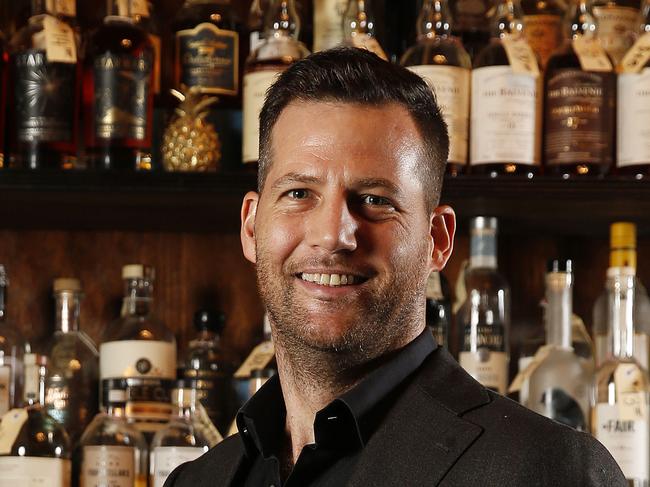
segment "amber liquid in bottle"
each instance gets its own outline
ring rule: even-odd
[[[544,69],[550,57],[557,48],[561,45],[563,38],[563,22],[564,10],[556,0],[522,0],[522,7],[524,14],[525,35],[529,44],[539,59],[540,67]]]

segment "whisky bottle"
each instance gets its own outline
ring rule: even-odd
[[[265,22],[265,16],[268,11],[270,0],[253,0],[250,7],[247,22],[247,27],[249,35],[249,53],[253,53],[257,47],[261,44],[264,38]]]
[[[121,318],[107,328],[100,349],[100,376],[102,392],[102,398],[106,398],[108,379],[126,378],[128,386],[128,396],[125,411],[126,419],[135,425],[149,441],[155,432],[165,423],[171,413],[170,394],[175,375],[176,359],[176,341],[173,333],[153,315],[153,294],[154,272],[153,268],[141,265],[126,265],[122,271],[125,289]]]
[[[118,5],[118,12],[120,16],[129,16],[133,18],[134,23],[147,33],[153,50],[153,75],[151,88],[155,98],[161,94],[162,60],[162,48],[161,31],[155,9],[154,4],[151,0],[131,0],[130,3],[122,0]]]
[[[253,164],[257,162],[259,157],[259,116],[264,102],[266,91],[275,80],[280,73],[293,63],[307,56],[310,52],[298,39],[300,27],[300,20],[296,12],[294,0],[271,0],[266,17],[264,40],[246,61],[243,89],[243,163],[248,164]]]
[[[639,19],[639,10],[640,4],[639,0],[593,0],[592,7],[598,30],[598,36],[600,43],[612,60],[615,66],[619,64],[625,54],[633,44],[638,31]]]
[[[197,398],[205,409],[210,419],[220,431],[224,431],[227,427],[231,418],[236,413],[237,405],[232,377],[237,368],[235,361],[221,345],[221,336],[225,322],[224,314],[201,310],[194,315],[194,326],[197,333],[189,342],[185,356],[182,360],[178,376],[195,382]]]
[[[5,133],[6,113],[7,85],[9,70],[9,56],[5,36],[0,29],[0,169],[1,169],[6,167],[5,152]]]
[[[608,279],[617,275],[628,274],[636,275],[637,263],[637,248],[636,227],[633,223],[625,222],[616,222],[610,226],[610,248],[609,267],[607,271]],[[634,356],[638,363],[647,370],[650,360],[650,299],[644,286],[637,275],[635,280],[633,312],[634,310]],[[593,332],[595,344],[595,357],[597,365],[601,365],[609,353],[607,304],[608,292],[606,287],[595,302],[593,310]]]
[[[640,179],[650,175],[650,133],[644,129],[646,117],[650,110],[650,92],[647,88],[650,84],[650,1],[646,0],[643,4],[642,12],[643,20],[639,32],[639,38],[625,56],[619,66],[617,97],[617,151],[616,170],[618,174],[630,175]]]
[[[152,138],[154,51],[148,34],[136,24],[132,10],[137,3],[133,0],[111,0],[108,14],[99,28],[90,36],[85,48],[84,85],[83,90],[86,150],[90,165],[98,169],[113,170],[150,170],[152,162],[151,152]]]
[[[77,59],[77,45],[74,31],[57,9],[58,3],[44,0],[31,0],[31,16],[27,25],[13,36],[10,43],[10,86],[12,90],[8,128],[10,133],[10,167],[36,169],[73,169],[77,162],[78,94],[79,69]]]
[[[337,46],[343,42],[343,18],[347,9],[348,4],[348,0],[314,0],[314,15],[313,22],[314,26],[313,47],[314,52],[328,49]]]
[[[60,278],[54,281],[54,295],[56,303],[56,328],[47,353],[49,360],[46,385],[45,408],[48,414],[64,426],[71,440],[71,445],[75,445],[86,427],[98,411],[99,388],[98,383],[98,351],[90,337],[79,328],[80,305],[82,297],[81,283],[78,279]]]
[[[401,59],[401,63],[425,79],[434,89],[438,105],[447,124],[449,136],[449,154],[446,167],[448,173],[454,176],[464,171],[467,164],[471,60],[459,40],[451,35],[453,24],[447,0],[426,0],[423,4],[417,23],[418,42],[407,51]]]
[[[485,386],[505,395],[508,380],[509,347],[508,342],[510,317],[509,288],[505,279],[497,270],[497,219],[492,217],[474,217],[470,224],[470,261],[465,277],[467,298],[457,313],[457,321],[459,333],[459,363],[468,373]]]
[[[155,434],[151,446],[150,475],[150,487],[163,487],[165,481],[174,469],[182,463],[194,460],[210,449],[214,445],[196,424],[195,411],[198,400],[197,391],[192,381],[184,381],[180,380],[172,393],[175,409],[175,413],[166,426]]]
[[[562,261],[554,260],[549,265],[549,270],[546,276],[546,308],[545,312],[546,332],[546,345],[540,362],[529,377],[527,401],[525,405],[531,410],[581,431],[589,431],[589,420],[591,385],[594,370],[593,361],[585,359],[577,355],[572,346],[572,302],[573,280],[572,260]]]
[[[523,34],[523,14],[518,0],[502,0],[498,5],[493,21],[493,30],[490,44],[481,51],[475,60],[472,77],[470,157],[470,172],[478,174],[487,174],[493,177],[503,174],[520,174],[531,177],[538,172],[540,163],[541,110],[539,89],[540,79],[537,61]]]
[[[554,51],[560,47],[564,37],[563,30],[564,7],[559,0],[539,1],[541,0],[522,0],[522,9],[524,13],[524,30],[527,41],[539,59],[541,69],[545,69],[548,60]]]
[[[597,41],[597,30],[586,0],[575,0],[570,7],[566,28],[567,36],[561,48],[554,53],[548,61],[544,79],[545,93],[544,115],[545,119],[544,149],[545,171],[565,178],[603,175],[613,163],[615,83],[615,78],[609,60]]]
[[[347,8],[343,18],[343,39],[342,44],[348,46],[366,49],[375,54],[384,60],[388,59],[382,47],[377,39],[376,28],[372,0],[349,0]]]
[[[41,485],[51,487],[71,487],[71,458],[72,450],[70,440],[63,426],[47,414],[43,406],[45,391],[45,384],[47,361],[44,357],[40,357],[37,365],[39,377],[39,393],[22,409],[12,409],[2,417],[3,440],[0,450],[0,479],[3,484],[9,486],[28,486]]]
[[[489,43],[490,37],[489,19],[491,10],[493,6],[491,0],[450,0],[450,4],[454,21],[453,34],[461,39],[462,43],[473,61],[480,51]]]
[[[609,277],[607,282],[608,300],[607,306],[609,351],[608,355],[595,374],[592,408],[592,433],[610,452],[621,468],[630,485],[637,486],[649,485],[649,465],[648,458],[650,450],[649,419],[649,394],[650,380],[647,372],[634,358],[634,299],[635,275],[624,272]]]
[[[433,271],[430,275],[427,282],[426,297],[426,312],[425,316],[427,325],[431,331],[438,345],[444,347],[449,348],[449,332],[451,328],[451,301],[449,295],[449,285],[444,275],[437,271]]]
[[[96,415],[83,433],[75,453],[75,462],[79,467],[79,487],[114,486],[147,487],[147,443],[141,432],[126,421],[125,408],[128,387],[126,379],[111,379],[106,381],[106,395],[101,412]]]
[[[23,383],[23,364],[24,340],[19,332],[7,319],[7,289],[9,283],[5,267],[0,264],[0,417],[12,408],[17,407],[22,403]]]

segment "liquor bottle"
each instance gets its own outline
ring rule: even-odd
[[[6,112],[7,82],[9,68],[9,56],[5,36],[0,29],[0,169],[4,168],[6,164],[5,157],[5,132]]]
[[[446,168],[448,173],[454,176],[463,172],[467,163],[471,60],[459,40],[451,35],[453,24],[447,0],[426,0],[423,4],[417,23],[418,42],[407,51],[401,59],[401,63],[425,79],[434,89],[437,101],[448,127],[450,145]]]
[[[151,0],[131,0],[130,3],[122,0],[118,4],[118,15],[131,17],[136,25],[146,32],[151,44],[153,52],[153,75],[151,89],[155,97],[159,96],[161,92],[161,81],[162,71],[161,67],[162,59],[162,51],[161,31],[155,9],[154,4]]]
[[[613,162],[615,83],[615,77],[607,56],[598,44],[595,24],[586,0],[575,0],[570,8],[566,30],[567,36],[561,48],[554,53],[548,61],[544,79],[545,109],[544,159],[546,172],[568,178],[574,176],[597,176],[606,173]]]
[[[504,394],[508,383],[509,346],[508,342],[510,317],[509,288],[504,278],[497,270],[497,219],[492,217],[474,217],[470,224],[470,262],[465,277],[465,284],[467,292],[467,298],[457,313],[457,320],[459,332],[459,362],[462,367],[484,386]]]
[[[214,446],[197,425],[194,417],[197,401],[197,391],[193,386],[192,381],[181,381],[177,382],[177,388],[173,390],[174,404],[176,411],[166,426],[155,434],[151,446],[150,474],[151,478],[150,483],[151,487],[162,487],[170,473],[182,463],[194,460]]]
[[[7,289],[9,283],[4,265],[0,265],[0,417],[12,408],[20,406],[22,397],[24,340],[18,331],[7,319]]]
[[[31,399],[25,408],[11,410],[2,417],[3,440],[0,450],[0,481],[6,486],[26,486],[71,487],[71,458],[72,450],[69,438],[64,428],[54,419],[47,414],[43,406],[45,391],[45,384],[47,360],[41,356],[38,363],[39,377],[39,395]]]
[[[523,15],[518,0],[500,0],[493,21],[493,30],[490,44],[481,51],[475,60],[472,76],[470,156],[470,169],[471,173],[486,174],[495,177],[501,174],[521,174],[531,177],[538,172],[540,163],[540,118],[541,112],[539,88],[540,80],[537,61],[523,35]]]
[[[314,0],[314,16],[313,21],[314,27],[313,52],[329,49],[343,43],[343,18],[347,9],[348,4],[348,0]]]
[[[426,293],[426,324],[430,329],[434,336],[438,345],[449,348],[449,332],[451,328],[451,301],[449,295],[449,284],[440,272],[433,271],[428,278]]]
[[[150,170],[152,163],[151,148],[152,142],[153,90],[154,51],[149,36],[135,21],[132,9],[136,2],[132,0],[125,1],[111,0],[108,13],[100,27],[90,36],[86,45],[83,96],[84,101],[86,150],[90,165],[98,169],[115,170]]]
[[[489,20],[490,16],[490,12],[493,6],[491,0],[451,0],[450,3],[454,20],[453,34],[459,38],[473,61],[480,51],[489,43],[490,37]]]
[[[563,40],[563,18],[565,13],[563,4],[558,0],[541,1],[537,0],[522,0],[522,9],[524,13],[524,29],[527,41],[539,59],[541,68],[545,69],[548,60],[552,54],[561,44]]]
[[[592,433],[610,452],[621,468],[630,485],[639,486],[648,485],[649,473],[650,436],[649,431],[649,394],[650,380],[647,372],[634,358],[634,300],[635,275],[624,272],[609,277],[607,282],[608,300],[607,312],[609,329],[608,338],[610,343],[608,356],[598,369],[595,375],[592,409]]]
[[[77,59],[77,45],[73,28],[65,22],[57,9],[59,3],[42,0],[31,0],[31,15],[27,25],[13,36],[10,43],[10,86],[13,91],[9,105],[11,112],[8,125],[10,134],[10,167],[38,169],[70,169],[75,167],[77,160],[78,90],[79,69]]]
[[[606,276],[610,279],[617,275],[628,274],[636,275],[637,261],[637,248],[636,227],[633,223],[625,222],[618,222],[611,225],[610,230],[610,249],[609,266]],[[635,358],[646,370],[650,362],[650,299],[645,288],[637,276],[635,282],[634,316],[635,328],[634,342]],[[595,302],[593,310],[593,332],[595,344],[595,357],[597,366],[603,363],[608,354],[608,317],[607,308],[608,292],[606,287]]]
[[[262,42],[264,38],[265,22],[265,16],[268,11],[270,0],[253,0],[250,8],[247,23],[247,27],[249,34],[249,53],[253,53]]]
[[[594,15],[598,29],[598,36],[600,43],[612,60],[615,66],[619,64],[625,54],[634,42],[638,30],[640,0],[593,0],[592,6]]]
[[[74,447],[81,435],[98,410],[98,350],[88,335],[79,329],[80,304],[82,297],[81,283],[78,279],[60,278],[54,281],[54,295],[56,302],[56,328],[47,354],[49,359],[46,387],[45,408],[48,414],[64,426]]]
[[[576,354],[572,346],[572,302],[573,280],[572,262],[555,260],[550,263],[546,279],[546,344],[544,357],[529,377],[528,386],[528,399],[525,405],[531,410],[581,431],[589,431],[589,416],[591,385],[594,370],[592,361],[586,360]]]
[[[646,117],[650,110],[650,92],[647,88],[650,84],[650,17],[650,0],[644,0],[642,11],[643,19],[639,33],[639,38],[623,59],[619,67],[617,97],[617,165],[616,172],[620,174],[631,175],[638,179],[650,176],[650,133],[644,129]]]
[[[141,432],[127,422],[125,412],[128,385],[126,379],[110,379],[105,382],[106,389],[101,412],[96,415],[83,433],[75,453],[76,464],[79,465],[79,487],[112,486],[147,487],[147,443]]]
[[[232,376],[236,370],[236,364],[234,360],[221,345],[221,336],[225,322],[224,314],[201,310],[194,314],[194,325],[196,334],[189,344],[178,374],[179,378],[183,378],[196,381],[198,399],[205,409],[211,420],[219,430],[225,430],[232,416],[236,411],[237,406]]]
[[[121,318],[107,328],[100,349],[100,377],[102,389],[102,398],[106,396],[107,379],[127,378],[128,390],[128,399],[125,412],[127,420],[132,423],[150,439],[157,430],[161,428],[171,414],[170,393],[175,376],[176,358],[176,342],[173,333],[153,315],[153,296],[154,268],[142,265],[128,265],[123,267],[122,273],[125,289]]]
[[[246,63],[243,90],[243,162],[254,166],[259,157],[259,116],[264,102],[266,91],[280,73],[293,63],[307,56],[310,52],[298,39],[300,27],[300,20],[296,13],[294,0],[271,0],[266,18],[264,40],[256,50],[252,52]]]
[[[384,60],[388,59],[382,47],[377,39],[376,27],[374,13],[372,4],[372,0],[349,0],[347,8],[343,18],[343,44],[349,46],[366,49],[375,54]]]

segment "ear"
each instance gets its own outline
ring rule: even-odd
[[[450,206],[443,205],[436,208],[431,217],[430,228],[433,245],[431,258],[431,271],[440,271],[444,268],[452,253],[455,233],[456,229],[456,218],[454,210]]]
[[[256,247],[255,224],[256,214],[259,197],[258,193],[250,191],[244,197],[241,210],[241,225],[240,236],[242,245],[243,253],[246,259],[253,263],[256,263]]]

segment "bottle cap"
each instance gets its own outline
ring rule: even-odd
[[[565,260],[561,259],[555,259],[548,261],[547,269],[549,273],[572,273],[573,271],[572,266],[573,268],[572,260],[568,259]]]
[[[610,227],[610,248],[614,249],[623,248],[636,248],[636,226],[634,223],[626,222],[615,222]]]
[[[497,231],[498,227],[497,217],[492,217],[479,216],[472,218],[470,224],[471,230],[492,230]]]
[[[58,278],[54,280],[53,289],[55,293],[67,291],[70,292],[81,292],[82,290],[81,281],[76,278]]]
[[[122,271],[122,279],[154,279],[155,275],[155,268],[141,264],[130,264],[123,266]]]
[[[198,310],[194,315],[193,324],[198,331],[207,330],[217,333],[221,333],[225,325],[225,315],[220,312],[216,312],[208,310]]]

